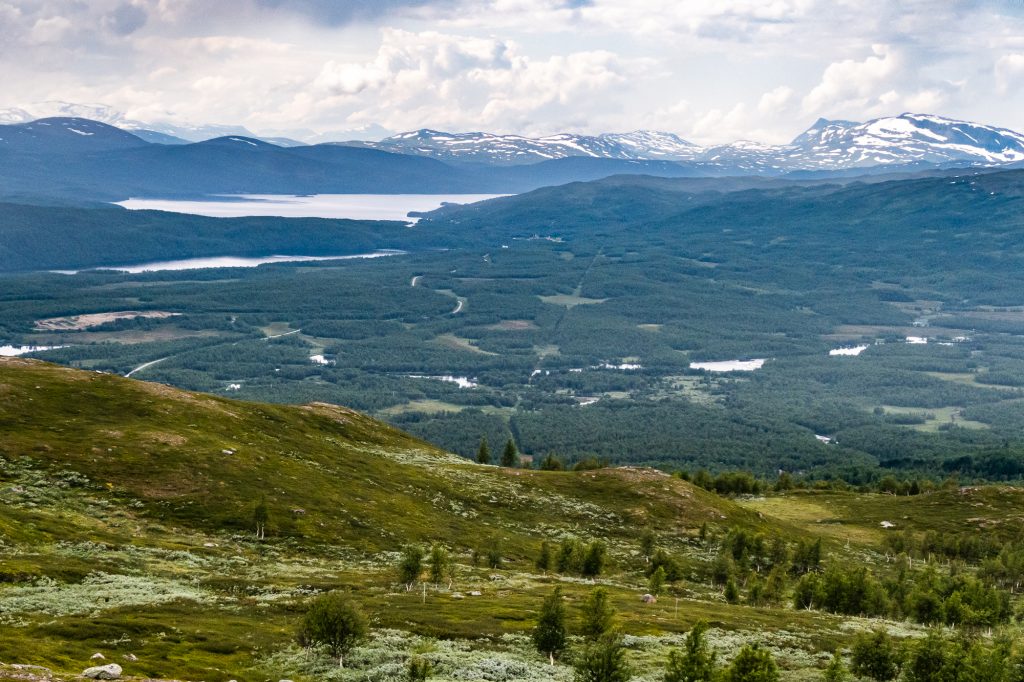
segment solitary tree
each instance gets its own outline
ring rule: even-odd
[[[442,583],[445,579],[450,579],[452,566],[450,555],[444,547],[435,543],[431,548],[429,559],[429,570],[431,582],[435,585]]]
[[[588,640],[596,640],[611,630],[614,621],[615,611],[610,602],[607,591],[601,586],[592,591],[583,606],[583,623],[581,632]]]
[[[264,498],[261,498],[260,502],[255,506],[253,514],[253,521],[255,529],[255,536],[257,540],[261,540],[265,539],[265,533],[266,527],[269,517],[269,512]]]
[[[698,621],[693,627],[689,633],[682,652],[674,650],[669,653],[669,660],[664,682],[713,682],[715,670],[715,653],[709,648],[705,634],[709,625],[704,621]]]
[[[627,682],[630,678],[630,671],[625,660],[625,652],[622,642],[621,634],[608,632],[598,639],[587,644],[577,656],[575,666],[575,682]]]
[[[519,467],[519,456],[514,441],[510,438],[506,444],[501,457],[501,466],[510,468]]]
[[[744,646],[737,655],[723,677],[723,682],[778,682],[779,676],[777,667],[769,651],[757,644]]]
[[[556,587],[551,595],[545,598],[535,627],[532,636],[537,651],[549,657],[550,664],[554,665],[555,659],[563,653],[566,647],[567,639],[565,624],[565,611],[560,588]]]
[[[317,598],[313,603],[303,619],[298,638],[300,644],[307,647],[316,646],[326,646],[333,657],[338,658],[339,667],[344,667],[344,657],[366,634],[368,629],[367,620],[357,605],[347,597],[337,592],[330,592]]]
[[[477,453],[477,462],[481,464],[491,464],[491,454],[486,437],[482,437],[480,443]]]
[[[540,552],[534,566],[538,569],[545,572],[551,569],[553,558],[551,547],[548,541],[544,540],[541,544]]]
[[[411,590],[414,583],[418,580],[423,569],[423,563],[424,553],[423,549],[418,546],[410,545],[405,548],[398,566],[399,582],[406,586],[407,591]]]

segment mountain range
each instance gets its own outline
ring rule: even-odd
[[[0,194],[7,197],[48,195],[106,200],[142,196],[190,196],[223,193],[516,193],[544,186],[599,179],[617,174],[674,177],[766,176],[773,177],[834,177],[899,172],[925,172],[954,167],[1011,167],[1024,163],[1024,135],[1011,130],[930,115],[907,114],[860,123],[820,120],[787,145],[769,145],[746,141],[708,147],[697,146],[671,133],[649,131],[595,135],[562,134],[536,138],[485,133],[450,133],[428,130],[404,133],[375,142],[353,141],[307,145],[291,139],[263,139],[235,132],[193,143],[167,132],[131,128],[82,117],[58,117],[0,125]],[[15,120],[22,114],[0,111],[0,120]]]
[[[821,119],[787,145],[770,145],[747,141],[701,147],[670,133],[649,131],[591,136],[562,134],[539,138],[483,133],[453,133],[425,130],[404,133],[376,142],[345,143],[399,153],[427,156],[445,161],[520,164],[573,156],[635,160],[665,160],[702,166],[711,171],[777,174],[789,171],[833,170],[879,166],[965,164],[996,165],[1024,161],[1024,135],[1011,130],[930,115],[905,113],[899,116],[876,119],[865,123]]]

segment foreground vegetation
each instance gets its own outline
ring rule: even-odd
[[[941,487],[910,496],[831,490],[783,490],[729,499],[655,470],[636,468],[542,471],[469,463],[349,410],[325,405],[291,407],[246,403],[27,360],[0,360],[0,662],[0,679],[44,675],[12,664],[46,666],[59,678],[78,675],[98,652],[130,676],[214,680],[409,680],[414,668],[436,680],[571,680],[597,661],[617,659],[635,680],[661,680],[692,648],[695,625],[715,670],[745,681],[757,670],[775,669],[782,680],[821,680],[835,660],[852,669],[889,647],[906,680],[919,680],[925,652],[941,667],[960,661],[1014,660],[1019,636],[1022,491],[1006,487]],[[344,619],[359,637],[328,641],[313,605],[332,593],[356,610]],[[538,643],[537,628],[556,588],[565,638],[557,654]],[[966,542],[983,529],[984,545]]]

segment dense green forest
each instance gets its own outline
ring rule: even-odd
[[[126,233],[198,235],[225,229],[236,239],[252,237],[251,255],[273,244],[274,235],[315,233],[307,245],[313,254],[403,247],[409,254],[365,261],[276,264],[261,267],[130,274],[109,272],[7,274],[0,289],[0,343],[66,346],[37,354],[54,361],[243,398],[287,402],[329,401],[363,409],[469,458],[483,435],[497,445],[509,438],[536,461],[552,453],[570,463],[589,458],[653,464],[669,469],[750,470],[764,476],[784,471],[864,483],[888,474],[1018,480],[1024,465],[1024,218],[1021,171],[837,186],[700,186],[660,179],[622,178],[570,185],[436,212],[410,229],[393,223],[195,219],[156,213],[142,214]],[[174,313],[161,319],[121,315],[83,330],[38,321],[76,315],[128,311]],[[99,224],[96,215],[127,215],[126,210],[58,208],[68,223]],[[691,363],[765,360],[759,370],[719,372],[691,367]],[[859,355],[831,355],[830,351],[861,346]],[[14,215],[52,219],[25,207]],[[130,262],[130,249],[112,259]]]

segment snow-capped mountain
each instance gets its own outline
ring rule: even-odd
[[[525,164],[566,157],[586,157],[628,160],[663,160],[696,164],[713,174],[779,174],[794,171],[829,171],[876,167],[971,165],[1000,165],[1024,160],[1024,135],[1011,130],[935,116],[909,113],[898,116],[882,118],[863,123],[821,119],[787,145],[770,145],[746,140],[702,148],[670,133],[650,131],[590,136],[564,133],[540,138],[482,133],[450,133],[426,129],[399,134],[377,142],[346,142],[352,146],[365,146],[398,153],[427,156],[442,160],[506,165]]]
[[[996,165],[1024,160],[1024,135],[1011,130],[929,115],[907,113],[900,116],[877,119],[861,124],[844,121],[829,121],[821,119],[791,143],[790,163],[807,167],[855,167],[913,163],[942,164],[968,162],[973,164]]]
[[[353,141],[341,144],[374,148],[390,152],[428,156],[441,160],[510,165],[533,163],[547,160],[571,157],[586,157],[628,160],[655,160],[686,161],[694,159],[700,148],[671,133],[644,131],[623,134],[579,135],[566,133],[536,138],[514,135],[500,135],[482,132],[450,133],[426,129],[394,135],[378,142]]]

